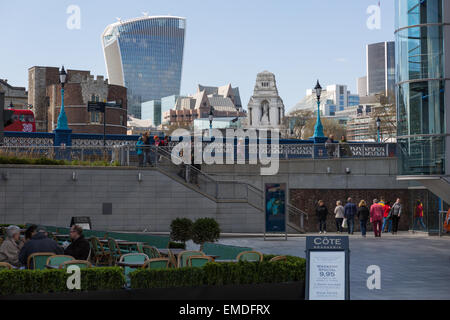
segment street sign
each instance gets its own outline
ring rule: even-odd
[[[265,191],[264,201],[265,215],[265,221],[264,240],[267,233],[280,233],[285,235],[285,239],[287,240],[287,220],[286,216],[287,196],[287,188],[286,183],[265,183],[264,191]]]
[[[95,102],[89,101],[87,106],[88,112],[100,112],[104,113],[105,111],[105,107],[106,103],[102,102]]]
[[[326,236],[310,236],[306,238],[306,257],[307,261],[306,286],[306,300],[350,300],[349,259],[349,241],[348,237]]]

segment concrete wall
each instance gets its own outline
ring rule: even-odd
[[[220,180],[233,180],[245,181],[261,189],[264,182],[287,182],[290,189],[407,189],[410,187],[418,187],[417,183],[409,181],[397,181],[397,158],[391,158],[385,159],[379,158],[374,159],[353,159],[311,160],[307,159],[303,160],[298,160],[280,161],[280,165],[278,174],[274,176],[260,176],[260,165],[213,165],[209,166],[203,165],[202,170]],[[350,169],[350,174],[346,173],[346,168]]]
[[[90,216],[94,229],[136,231],[167,232],[172,220],[178,217],[187,217],[193,220],[202,217],[211,217],[216,219],[224,232],[262,232],[264,221],[262,213],[245,203],[218,203],[155,170],[149,169],[142,170],[121,168],[73,168],[26,166],[14,166],[0,165],[0,223],[31,223],[61,226],[69,226],[71,216]],[[112,203],[112,215],[102,215],[103,203]],[[138,182],[138,172],[143,174],[143,180]],[[74,171],[77,177],[76,181],[71,180]]]

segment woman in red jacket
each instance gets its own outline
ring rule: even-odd
[[[420,200],[418,200],[416,201],[415,212],[413,230],[417,229],[416,228],[417,222],[419,222],[424,230],[426,230],[426,227],[423,221],[423,205]]]

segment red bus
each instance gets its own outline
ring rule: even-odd
[[[36,132],[36,127],[34,113],[30,110],[13,109],[9,108],[5,110],[5,122],[7,123],[4,128],[4,131],[25,132]]]

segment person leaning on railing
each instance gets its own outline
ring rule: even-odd
[[[139,161],[139,167],[142,167],[144,163],[144,156],[143,151],[144,141],[144,135],[142,135],[138,140],[136,144],[136,149]]]
[[[327,151],[329,157],[332,158],[334,157],[335,149],[335,144],[334,146],[335,141],[334,140],[334,136],[332,135],[330,135],[328,139],[327,139],[325,143],[325,147]]]

